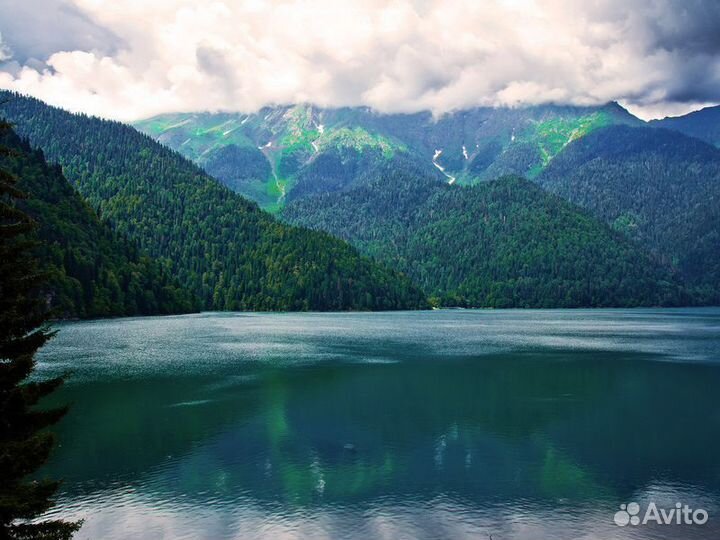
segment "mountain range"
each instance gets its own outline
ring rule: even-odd
[[[327,231],[351,242],[363,251],[411,274],[431,295],[450,295],[460,280],[447,287],[439,267],[428,277],[425,258],[398,252],[398,245],[410,250],[409,237],[421,227],[402,220],[411,232],[400,242],[386,222],[410,210],[417,217],[427,211],[427,179],[434,178],[437,185],[473,186],[508,175],[521,176],[584,210],[644,251],[656,265],[675,277],[697,303],[717,302],[720,285],[717,205],[720,107],[704,109],[686,116],[645,123],[614,102],[600,107],[543,106],[519,108],[477,108],[434,117],[429,113],[381,115],[366,108],[324,109],[305,104],[264,109],[255,114],[217,113],[163,115],[136,123],[136,127],[196,161],[225,184],[293,223]],[[446,274],[467,277],[451,256],[443,262]],[[385,203],[401,189],[406,201],[388,208]],[[475,197],[475,190],[457,190],[458,197]],[[403,174],[387,174],[409,168],[414,180]],[[493,304],[479,296],[472,305]],[[657,297],[648,295],[644,303],[657,302]],[[438,206],[432,216],[436,218],[445,210]],[[368,218],[368,208],[378,214]]]
[[[111,233],[157,265],[203,309],[394,309],[436,306],[493,307],[583,307],[717,304],[720,300],[720,221],[718,211],[720,149],[715,146],[715,109],[706,109],[684,118],[645,123],[615,103],[599,107],[541,106],[509,109],[476,108],[435,117],[429,113],[383,115],[366,108],[325,109],[305,104],[267,108],[255,113],[181,113],[158,116],[130,126],[66,112],[24,96],[5,94],[3,112],[21,136],[59,166],[63,175]]]
[[[287,203],[307,195],[345,189],[374,165],[389,162],[400,156],[414,161],[421,169],[433,172],[448,183],[468,184],[509,174],[536,177],[553,157],[572,141],[603,126],[617,124],[640,125],[640,121],[614,102],[602,107],[542,106],[518,109],[500,108],[478,108],[449,114],[436,118],[429,113],[382,115],[365,108],[322,109],[306,104],[263,109],[256,114],[221,113],[181,114],[163,115],[135,123],[135,127],[194,161],[232,189],[256,201],[267,210],[278,211]]]
[[[124,124],[71,113],[49,106],[38,100],[6,92],[1,92],[2,113],[32,146],[42,149],[48,160],[60,165],[64,175],[83,198],[112,228],[115,233],[137,245],[140,250],[162,263],[179,285],[198,298],[200,309],[277,310],[408,309],[427,306],[424,295],[407,278],[360,255],[355,248],[322,232],[310,231],[286,225],[259,209],[256,204],[230,191],[185,158]]]

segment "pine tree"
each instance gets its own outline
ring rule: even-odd
[[[44,279],[33,257],[35,222],[17,208],[14,202],[26,196],[16,188],[16,177],[0,168],[0,537],[14,539],[69,539],[79,527],[79,523],[58,521],[30,522],[52,507],[52,497],[58,486],[58,482],[49,480],[28,480],[28,476],[45,463],[54,444],[53,436],[45,429],[55,423],[66,413],[65,409],[39,410],[35,408],[41,398],[51,393],[63,382],[62,377],[40,382],[28,380],[35,366],[35,353],[54,335],[47,327],[46,302],[39,292]],[[0,122],[0,133],[11,128],[6,122]],[[0,153],[7,155],[9,150],[0,149]]]

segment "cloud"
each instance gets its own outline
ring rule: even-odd
[[[2,33],[0,33],[0,62],[6,62],[13,58],[13,54],[11,50],[4,41],[3,38]]]
[[[12,44],[13,56],[16,61],[24,63],[32,59],[42,61],[57,51],[71,51],[75,50],[90,51],[114,52],[120,44],[119,38],[110,31],[94,22],[89,15],[67,0],[0,0],[0,13],[8,14],[0,23],[0,29],[7,43]]]
[[[720,100],[720,4],[711,0],[597,0],[589,3],[566,0],[353,0],[197,1],[95,0],[26,0],[26,12],[47,14],[42,21],[22,14],[0,27],[19,64],[0,74],[0,86],[24,92],[61,106],[127,121],[163,112],[197,110],[235,110],[249,113],[267,104],[310,102],[323,106],[366,105],[384,112],[408,112],[427,109],[437,113],[479,105],[513,106],[551,102],[587,105],[617,100],[648,116]]]

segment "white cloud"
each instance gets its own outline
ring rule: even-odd
[[[10,60],[13,56],[12,52],[5,42],[4,44],[2,33],[0,33],[0,62],[4,62]]]
[[[93,40],[85,49],[57,50],[42,59],[46,64],[0,73],[0,87],[18,90],[72,110],[129,120],[171,111],[226,109],[248,112],[268,104],[308,101],[324,106],[365,105],[387,112],[429,109],[437,113],[478,105],[516,105],[554,102],[594,105],[617,99],[647,114],[661,114],[688,104],[720,101],[720,46],[715,35],[720,12],[710,2],[669,0],[600,0],[591,3],[568,0],[389,0],[259,0],[198,2],[194,0],[75,0],[72,8],[83,15],[83,23],[113,36],[113,49],[99,50]]]

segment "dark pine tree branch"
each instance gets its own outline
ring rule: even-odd
[[[42,295],[43,275],[38,269],[33,250],[37,244],[34,238],[36,226],[32,219],[16,207],[16,201],[25,196],[16,186],[16,177],[3,169],[0,173],[0,480],[0,537],[17,540],[68,539],[79,529],[80,523],[59,521],[40,521],[41,516],[52,506],[58,482],[50,480],[37,481],[27,478],[46,462],[53,446],[54,438],[46,429],[58,422],[65,412],[65,408],[39,410],[35,408],[40,399],[52,393],[64,381],[60,378],[40,382],[27,380],[35,368],[35,353],[54,335],[47,327],[47,303]],[[0,136],[11,129],[7,123],[0,121]],[[8,151],[0,150],[0,155],[10,155]]]

